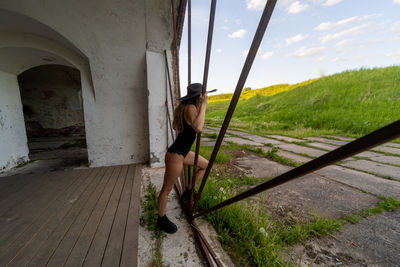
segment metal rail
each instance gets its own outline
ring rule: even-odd
[[[271,188],[287,182],[324,167],[332,164],[356,154],[396,138],[400,136],[400,119],[394,122],[366,135],[338,148],[323,155],[296,168],[282,174],[270,180],[252,188],[240,194],[195,215],[195,218],[203,215],[249,197]]]
[[[209,20],[209,24],[207,40],[207,44],[205,60],[204,68],[203,81],[203,85],[202,94],[206,93],[207,86],[209,67],[211,51],[213,33],[215,17],[216,5],[216,0],[212,0],[211,3]],[[193,200],[195,188],[195,183],[196,179],[195,174],[198,161],[200,144],[201,138],[201,132],[197,134],[197,136],[195,153],[195,157],[193,167],[192,183],[191,188],[190,204],[193,203]],[[195,206],[189,210],[191,219],[193,214]]]
[[[229,107],[225,118],[222,126],[219,133],[215,146],[211,155],[210,160],[204,175],[202,182],[200,186],[198,194],[194,204],[192,210],[195,210],[209,175],[217,154],[221,145],[230,121],[233,114],[246,80],[251,68],[259,47],[264,35],[266,29],[277,1],[278,0],[269,0],[266,4],[262,15],[256,32],[251,45],[250,49],[245,62]]]

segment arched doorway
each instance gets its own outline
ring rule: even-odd
[[[52,65],[48,64],[31,68],[18,75],[18,81],[20,92],[29,150],[29,156],[30,160],[44,159],[51,160],[57,159],[57,163],[51,169],[85,166],[87,166],[87,153],[83,110],[82,91],[80,71],[70,66],[58,65]],[[50,62],[53,58],[47,58]]]
[[[87,139],[91,136],[85,134],[87,127],[84,119],[88,114],[83,112],[83,106],[88,107],[94,100],[94,92],[88,58],[76,47],[64,37],[44,24],[32,18],[6,10],[0,9],[0,22],[6,22],[0,24],[0,86],[0,172],[9,170],[30,160],[45,159],[52,159],[54,163],[50,169],[66,166],[78,166],[87,165],[88,153],[86,147]],[[65,147],[79,146],[75,154],[67,153],[55,154],[49,153],[63,145]],[[36,127],[42,127],[41,133],[34,133],[31,128],[37,121]],[[33,138],[41,138],[41,145],[32,143]],[[50,139],[64,138],[65,140],[58,142],[50,142]],[[38,155],[31,154],[35,149],[42,152]],[[28,130],[26,133],[25,120],[28,124]],[[34,88],[38,90],[39,94],[35,95]],[[46,108],[53,111],[46,114]],[[29,140],[29,151],[27,144]]]

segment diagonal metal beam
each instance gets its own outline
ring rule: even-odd
[[[196,199],[192,210],[195,210],[206,182],[211,171],[211,169],[216,157],[227,129],[232,116],[249,73],[253,63],[259,47],[262,40],[277,1],[278,0],[268,0],[265,7],[252,43],[244,65],[240,76],[233,96],[225,118],[223,124],[221,128],[214,148],[208,165],[204,176]]]
[[[312,172],[366,150],[396,138],[400,136],[400,119],[394,122],[366,135],[349,143],[323,155],[298,167],[280,175],[274,178],[225,201],[195,215],[194,218],[201,216],[236,202],[252,196],[266,190],[297,178],[306,174]]]

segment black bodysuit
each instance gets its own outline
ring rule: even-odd
[[[186,156],[190,150],[191,147],[194,142],[196,137],[196,133],[194,129],[187,123],[184,116],[183,117],[183,129],[178,135],[174,143],[168,148],[168,152],[172,153],[176,153],[186,157]]]

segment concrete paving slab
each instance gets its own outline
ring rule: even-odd
[[[339,232],[334,237],[328,236],[321,239],[310,240],[303,244],[297,244],[291,253],[293,262],[299,263],[299,266],[308,266],[312,262],[312,266],[369,266],[400,267],[400,209],[395,212],[387,212],[369,217],[362,220],[356,224],[348,224]]]
[[[245,136],[249,135],[248,133],[240,131],[234,130],[227,130],[227,133],[230,134],[234,135]]]
[[[351,141],[355,140],[355,138],[347,137],[336,136],[330,135],[325,135],[325,137],[336,139],[348,142]]]
[[[213,226],[201,218],[196,218],[196,222],[201,231],[213,249],[218,258],[221,262],[223,266],[235,266],[233,262],[227,253],[222,247],[218,239],[218,235]]]
[[[386,146],[381,145],[381,146],[374,147],[373,150],[382,151],[382,152],[386,152],[400,156],[400,148],[397,148]]]
[[[400,157],[392,156],[387,156],[379,153],[375,153],[375,154],[370,156],[369,159],[383,163],[393,164],[398,165],[400,166]]]
[[[246,144],[254,146],[263,146],[263,144],[261,143],[256,142],[252,141],[237,137],[227,137],[223,140],[227,142],[232,142],[243,145]]]
[[[340,146],[347,144],[348,142],[343,141],[335,140],[330,139],[321,137],[308,137],[304,139],[320,142],[327,143],[335,145]]]
[[[276,139],[281,140],[288,142],[303,142],[304,140],[296,138],[286,136],[276,135],[268,135],[268,137],[271,137]]]
[[[313,157],[318,157],[328,152],[324,151],[307,147],[294,144],[286,144],[288,143],[280,145],[279,144],[279,148],[281,148],[287,151],[301,154],[306,154]]]
[[[383,144],[390,147],[400,148],[400,143],[396,143],[390,142],[388,143]]]
[[[397,167],[374,162],[366,160],[355,160],[353,161],[347,161],[342,163],[341,165],[372,173],[382,176],[389,177],[393,179],[400,180],[400,167]]]
[[[293,167],[286,166],[262,157],[255,155],[250,155],[245,157],[237,159],[235,165],[245,170],[245,174],[248,176],[251,176],[259,178],[266,177],[274,177],[287,171],[293,168]]]
[[[337,147],[338,146],[323,143],[315,142],[311,142],[313,143],[308,143],[308,145],[319,148],[330,151],[336,149]]]
[[[268,138],[256,135],[246,135],[245,137],[255,142],[263,144],[268,144],[277,145],[284,144],[284,142],[279,141],[275,139]]]
[[[300,155],[285,151],[281,150],[280,150],[276,153],[280,156],[288,159],[297,163],[305,163],[313,159],[311,158],[305,157]]]
[[[385,179],[369,174],[334,165],[331,165],[315,172],[315,173],[327,178],[346,184],[371,193],[377,195],[382,195],[388,197],[390,196],[400,200],[400,182],[392,180]]]
[[[362,192],[358,190],[315,174],[309,174],[278,186],[267,191],[267,202],[274,207],[282,206],[283,210],[290,210],[294,212],[300,210],[304,215],[311,214],[332,218],[340,218],[350,213],[353,213],[372,206],[378,203],[379,199],[376,197]]]

